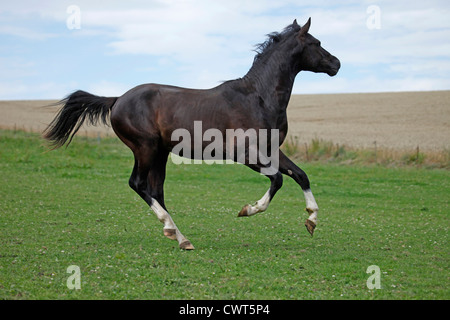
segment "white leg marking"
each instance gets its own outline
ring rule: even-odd
[[[163,223],[165,228],[170,228],[175,229],[176,227],[168,212],[154,199],[152,199],[153,201],[151,207],[151,208],[154,212],[159,220]]]
[[[187,240],[181,233],[176,226],[169,213],[154,199],[152,199],[153,201],[151,207],[151,208],[155,213],[157,217],[164,225],[164,229],[171,229],[176,231],[176,237],[177,241],[181,244],[183,241]]]
[[[260,200],[257,201],[253,206],[249,206],[247,212],[248,216],[254,215],[254,214],[265,211],[267,208],[270,202],[270,189],[269,189]]]
[[[304,194],[306,202],[306,208],[309,213],[310,211],[310,215],[308,219],[316,224],[317,224],[317,214],[319,209],[314,197],[310,189],[304,191]]]

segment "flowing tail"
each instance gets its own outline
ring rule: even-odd
[[[102,124],[109,125],[108,117],[111,109],[119,97],[104,97],[96,96],[80,90],[71,94],[57,104],[64,104],[56,116],[43,133],[43,137],[51,142],[51,144],[55,149],[61,147],[68,141],[67,146],[70,144],[74,136],[87,118],[88,122],[93,125],[96,125],[101,118]]]

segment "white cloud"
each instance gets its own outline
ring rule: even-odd
[[[74,90],[72,89],[76,86],[72,83],[43,82],[41,83],[28,83],[21,81],[0,81],[0,100],[13,100],[36,99],[58,99],[63,97]]]
[[[55,35],[65,28],[67,6],[75,4],[81,9],[81,30],[71,33],[73,37],[97,38],[108,39],[104,54],[113,55],[118,64],[123,56],[142,55],[148,56],[149,64],[142,67],[157,72],[165,65],[176,66],[177,85],[206,88],[217,85],[219,81],[243,76],[252,64],[254,45],[265,40],[265,34],[275,31],[280,31],[296,17],[300,25],[312,16],[311,33],[322,41],[324,47],[342,61],[342,71],[334,78],[317,75],[314,81],[294,86],[294,92],[334,92],[442,89],[449,89],[450,54],[450,7],[447,1],[430,0],[425,2],[395,1],[340,1],[324,0],[312,1],[282,0],[278,1],[268,0],[251,1],[235,0],[184,0],[120,1],[96,2],[89,0],[41,1],[38,6],[34,1],[4,2],[2,9],[6,16],[0,15],[0,33],[35,41],[58,40]],[[89,79],[90,88],[105,95],[123,90],[129,83]],[[369,30],[365,24],[368,18],[367,7],[374,4],[380,7],[381,29]],[[43,25],[49,22],[59,23],[62,28],[54,31],[39,26],[40,21]],[[33,25],[23,23],[37,18],[41,19]],[[7,52],[1,52],[2,57],[7,57]],[[0,81],[7,82],[4,75]],[[17,68],[25,75],[24,69]]]
[[[450,79],[439,79],[427,77],[413,78],[415,77],[404,77],[389,79],[380,79],[374,76],[367,76],[360,78],[356,81],[343,77],[336,77],[332,79],[328,79],[306,80],[302,78],[302,74],[300,73],[296,81],[294,88],[294,93],[299,94],[339,93],[364,92],[384,92],[419,91],[447,90],[450,88]]]
[[[51,38],[56,37],[56,34],[52,33],[41,32],[28,28],[13,26],[3,25],[1,26],[0,27],[0,34],[4,34],[6,35],[29,39],[32,40],[45,40]]]
[[[116,39],[109,44],[117,53],[128,54],[176,55],[178,59],[185,60],[185,57],[201,56],[219,52],[226,48],[233,51],[250,51],[253,44],[263,40],[263,34],[280,29],[291,21],[266,16],[252,17],[245,13],[245,6],[241,2],[228,0],[227,2],[205,1],[177,1],[169,2],[164,6],[151,7],[144,9],[133,9],[118,11],[99,10],[83,12],[83,25],[97,27],[108,27],[117,30]],[[242,11],[235,10],[239,5]],[[272,29],[266,29],[272,24]]]
[[[102,80],[103,81],[96,82],[91,84],[87,86],[86,90],[90,92],[95,92],[96,95],[105,96],[120,96],[130,89],[129,85],[121,83],[114,82]]]

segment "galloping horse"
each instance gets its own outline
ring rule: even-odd
[[[44,138],[50,140],[55,148],[71,142],[73,137],[85,120],[95,125],[100,120],[108,126],[108,117],[115,133],[133,151],[135,162],[129,182],[130,187],[148,204],[162,223],[165,236],[178,242],[180,248],[188,250],[194,249],[193,245],[179,230],[166,209],[163,190],[168,156],[177,144],[172,137],[177,128],[194,135],[194,123],[201,123],[203,132],[213,129],[222,133],[224,137],[227,130],[270,130],[277,133],[278,138],[275,142],[267,135],[266,147],[274,143],[279,147],[285,139],[288,128],[286,111],[296,75],[301,71],[323,72],[331,76],[336,75],[340,67],[340,61],[321,47],[321,42],[308,33],[312,19],[308,19],[307,23],[301,28],[296,20],[281,32],[268,35],[268,39],[257,47],[257,54],[248,73],[242,78],[225,82],[214,88],[206,90],[197,90],[157,84],[144,84],[131,89],[120,97],[99,97],[83,91],[76,91],[59,102],[64,105],[44,132]],[[317,223],[318,206],[311,191],[308,176],[278,149],[277,167],[266,161],[250,161],[251,150],[258,150],[261,144],[254,141],[249,141],[240,155],[236,152],[230,159],[229,153],[224,151],[222,155],[223,159],[239,161],[255,171],[261,172],[269,167],[273,170],[265,173],[271,183],[270,187],[263,197],[254,204],[244,206],[238,216],[249,216],[265,211],[276,193],[282,185],[282,173],[293,178],[303,190],[306,202],[306,210],[309,214],[305,226],[312,236]],[[199,153],[183,153],[184,157],[196,158]],[[229,152],[229,141],[224,138],[221,142]],[[207,146],[204,141],[199,147],[204,150]]]

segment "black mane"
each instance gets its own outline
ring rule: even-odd
[[[257,53],[254,59],[255,62],[260,59],[268,53],[278,43],[292,35],[293,33],[298,32],[301,28],[297,23],[293,23],[285,28],[282,32],[273,32],[267,35],[268,39],[264,42],[256,45],[254,51]]]

